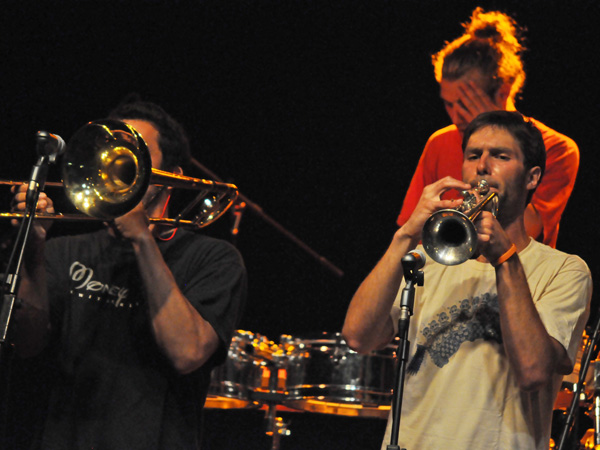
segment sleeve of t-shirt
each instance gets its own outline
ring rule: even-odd
[[[189,262],[197,265],[198,269],[190,279],[180,288],[188,300],[206,321],[210,323],[220,340],[220,347],[216,355],[217,361],[223,360],[235,329],[241,317],[246,294],[246,271],[241,257],[238,251],[227,242],[214,240],[211,246],[205,248],[202,255],[197,255],[201,260]]]
[[[574,363],[582,334],[589,315],[589,310],[592,288],[591,276],[587,265],[578,257],[569,254],[565,259],[560,269],[545,287],[542,295],[536,302],[536,308],[549,335],[561,343],[568,353],[570,360]]]

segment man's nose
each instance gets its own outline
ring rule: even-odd
[[[489,159],[488,155],[484,153],[480,156],[477,167],[477,172],[480,174],[488,174],[490,170],[489,165]]]

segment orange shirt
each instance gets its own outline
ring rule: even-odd
[[[556,248],[560,220],[573,189],[579,165],[579,150],[575,142],[568,137],[557,132],[538,121],[531,119],[542,134],[546,149],[546,168],[541,182],[533,196],[531,202],[540,215],[543,223],[543,243]],[[417,204],[424,187],[446,176],[462,180],[462,168],[463,154],[461,145],[462,138],[455,125],[451,125],[436,132],[429,138],[407,191],[397,223],[401,226],[407,221]],[[445,193],[442,198],[459,198],[459,193],[453,190]]]

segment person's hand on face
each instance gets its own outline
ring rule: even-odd
[[[457,112],[467,124],[480,114],[486,112],[500,110],[504,109],[501,99],[497,96],[493,99],[485,92],[472,80],[458,81],[458,88],[460,95],[457,105]]]

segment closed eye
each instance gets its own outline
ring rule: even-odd
[[[471,161],[473,161],[478,159],[481,157],[481,153],[480,152],[476,152],[470,151],[472,152],[467,152],[465,156],[466,160]]]

